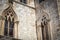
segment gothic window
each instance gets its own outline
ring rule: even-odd
[[[11,10],[7,10],[5,16],[5,20],[4,31],[4,35],[6,36],[13,37],[13,33],[14,25],[14,16],[12,11]]]
[[[45,0],[39,0],[39,4],[40,3]]]
[[[48,26],[47,20],[45,16],[43,16],[41,24],[42,34],[42,39],[45,40],[49,40],[48,32],[48,28],[47,24]]]
[[[27,0],[20,0],[20,2],[27,4]]]

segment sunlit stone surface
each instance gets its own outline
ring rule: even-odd
[[[30,8],[23,5],[22,5],[15,3],[14,8],[13,6],[15,13],[16,11],[16,13],[18,17],[19,22],[18,29],[18,37],[19,39],[28,40],[36,40],[36,31],[35,20],[36,22],[35,14],[35,10]]]
[[[50,36],[48,37],[51,37],[51,40],[60,40],[60,29],[59,25],[60,27],[59,22],[60,8],[59,9],[60,4],[60,0],[57,1],[55,0],[48,0],[44,1],[39,4],[38,4],[36,0],[37,7],[36,5],[36,10],[33,9],[28,7],[14,2],[12,7],[16,15],[17,19],[15,21],[16,23],[16,21],[20,22],[17,24],[15,23],[14,30],[14,38],[25,40],[37,40],[37,36],[38,37],[38,40],[42,40],[42,35],[41,24],[44,13],[47,19],[49,19],[49,23],[48,21],[49,25],[48,24],[49,29],[48,27]],[[6,0],[1,1],[1,0],[0,1],[0,14],[1,16],[3,12],[7,7],[8,9],[9,4],[8,6],[8,1]],[[4,26],[3,23],[5,21],[1,20],[0,21],[0,35],[3,35],[3,30],[2,32],[3,28],[2,30],[3,27],[1,26]],[[29,0],[31,1],[27,4],[25,4],[31,7],[35,7],[34,1],[33,0]],[[58,8],[57,10],[57,6],[56,2],[58,3]],[[59,15],[58,13],[59,11]],[[18,0],[18,2],[19,2],[19,1]],[[37,30],[36,31],[36,29],[37,29]],[[37,35],[37,34],[38,34],[39,35]]]

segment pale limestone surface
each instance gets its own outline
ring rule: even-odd
[[[13,8],[14,8],[15,13],[17,14],[19,23],[18,28],[18,37],[19,39],[28,40],[36,40],[37,39],[36,35],[36,31],[35,20],[36,22],[35,14],[35,10],[25,6],[15,3]]]
[[[59,24],[59,16],[57,6],[57,1],[55,0],[46,0],[46,1],[41,3],[41,4],[38,5],[37,1],[36,3],[37,7],[36,5],[37,12],[36,16],[37,20],[37,28],[41,23],[42,17],[44,13],[49,15],[47,16],[46,17],[50,16],[49,17],[50,21],[49,20],[50,31],[49,31],[51,35],[51,40],[60,40],[59,38],[60,34],[59,31],[56,30],[60,29]],[[39,7],[39,5],[40,5],[40,6]],[[39,10],[39,8],[40,8],[40,9]],[[40,15],[42,16],[39,16]],[[59,35],[59,36],[58,37],[58,35]]]
[[[57,31],[57,29],[60,29],[60,27],[59,27],[59,15],[57,10],[57,4],[55,3],[56,1],[55,2],[50,0],[50,1],[49,0],[41,3],[42,4],[43,8],[42,7],[38,7],[41,6],[40,4],[37,4],[37,12],[35,16],[35,10],[28,7],[16,3],[14,3],[13,8],[18,18],[16,20],[19,21],[19,24],[18,24],[18,39],[22,39],[22,40],[37,40],[37,35],[36,35],[36,26],[35,23],[37,21],[37,26],[39,26],[41,24],[41,19],[42,19],[43,14],[46,14],[44,12],[48,13],[46,15],[48,15],[48,16],[45,16],[51,20],[49,21],[50,31],[49,31],[51,33],[51,40],[60,40],[59,38],[60,38],[60,32],[59,31]],[[0,6],[0,16],[4,10],[5,9],[9,6],[7,5],[7,1],[5,0],[1,3],[1,1],[0,1],[0,4],[1,6]],[[15,37],[17,38],[17,31],[16,30],[17,30],[17,25],[15,25],[15,29],[16,29],[15,31]],[[0,20],[0,25],[1,25],[1,20]],[[41,37],[41,33],[40,33],[40,37]],[[58,4],[59,6],[60,4]],[[60,9],[58,8],[58,9]],[[43,11],[45,11],[43,12]],[[48,16],[50,16],[48,17]],[[40,30],[41,31],[41,29]],[[0,27],[1,27],[1,26]],[[42,39],[41,40],[42,40]]]
[[[22,40],[37,40],[37,37],[36,37],[36,26],[35,25],[36,18],[35,18],[35,10],[25,6],[15,3],[13,4],[13,8],[18,18],[16,19],[16,21],[19,21],[19,24],[18,24],[18,39],[22,39]],[[0,7],[1,13],[0,15],[2,14],[3,11],[4,11],[4,9],[6,9],[9,5],[8,5],[6,0],[5,1],[3,1],[3,3],[2,2]],[[15,29],[16,29],[14,34],[15,34],[15,38],[17,38],[17,31],[16,30],[17,30],[17,25],[15,25]],[[3,4],[3,5],[2,4]],[[1,22],[0,22],[1,23]]]

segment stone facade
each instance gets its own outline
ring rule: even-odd
[[[30,8],[23,5],[14,2],[12,8],[14,10],[17,16],[16,17],[18,18],[15,20],[15,23],[16,21],[19,21],[19,24],[15,24],[15,26],[14,26],[14,36],[15,38],[22,39],[22,40],[37,40],[37,37],[36,37],[36,26],[35,25],[36,18],[35,18],[35,9]],[[7,1],[6,2],[4,1],[5,3],[3,3],[2,7],[0,7],[1,8],[3,7],[2,11],[2,10],[0,15],[3,13],[4,14],[4,12],[3,11],[9,7],[9,5],[7,4],[8,2]],[[4,35],[4,32],[2,32],[3,29],[5,28],[1,27],[1,33],[0,33],[1,35]],[[34,5],[32,4],[32,7],[34,7]],[[30,7],[31,5],[29,5]],[[4,6],[4,5],[6,5]],[[19,31],[17,32],[17,31]],[[31,4],[31,3],[30,3]],[[27,4],[28,5],[28,4]],[[5,8],[6,7],[6,8]],[[4,25],[4,24],[3,24]],[[3,34],[2,34],[3,33]]]
[[[58,11],[59,11],[59,2],[57,0],[45,0],[45,1],[43,1],[40,4],[39,1],[35,0],[35,4],[34,4],[34,0],[31,0],[30,1],[28,0],[28,2],[27,2],[28,4],[26,4],[26,5],[24,4],[24,5],[20,4],[20,3],[17,3],[15,2],[13,4],[12,8],[14,10],[15,13],[17,15],[15,16],[16,17],[15,23],[17,23],[14,25],[14,38],[17,38],[17,39],[22,39],[22,40],[43,40],[43,36],[42,36],[42,24],[43,24],[44,28],[46,28],[44,29],[45,31],[44,31],[44,36],[46,33],[47,32],[48,35],[48,39],[45,38],[45,40],[60,40],[59,37],[60,37],[60,32],[59,31],[60,29],[59,29],[60,27],[59,27],[59,15],[60,15],[60,11],[58,15]],[[3,16],[2,14],[4,14],[4,10],[7,9],[9,7],[8,0],[3,0],[3,1],[0,1],[0,4],[1,6],[0,6],[0,15]],[[1,32],[0,32],[0,35],[4,35],[3,29],[5,29],[3,28],[4,27],[4,20],[0,20],[0,30]],[[44,22],[46,22],[46,25],[44,25]],[[58,6],[57,6],[57,3],[58,3]],[[47,28],[47,31],[45,29]],[[36,7],[36,9],[34,9]],[[29,6],[31,6],[29,7]],[[44,17],[46,17],[44,18]],[[41,23],[43,23],[41,24]],[[16,0],[17,1],[17,0]],[[18,2],[19,2],[19,1]],[[25,6],[24,6],[25,5]],[[45,31],[46,31],[46,32]]]
[[[13,6],[14,10],[18,16],[19,23],[18,28],[18,38],[20,38],[24,40],[36,40],[36,31],[35,20],[36,22],[35,14],[35,10],[25,6],[15,3],[14,8]]]
[[[51,35],[51,39],[49,40],[60,40],[58,35],[60,35],[60,33],[56,30],[59,30],[59,16],[57,6],[57,1],[55,0],[46,0],[44,3],[44,1],[38,5],[37,0],[36,3],[36,8],[37,12],[36,16],[38,21],[37,20],[37,28],[38,28],[40,24],[41,27],[41,20],[43,19],[41,19],[44,14],[49,15],[45,17],[49,17],[49,21],[50,19],[49,24],[49,28],[50,32],[49,30],[50,34],[48,35]],[[40,9],[39,10],[39,8],[40,8]],[[39,16],[40,15],[42,16]],[[38,20],[38,19],[39,19],[40,20]],[[41,36],[40,35],[40,37],[41,37]],[[38,37],[38,39],[39,39],[39,38]]]

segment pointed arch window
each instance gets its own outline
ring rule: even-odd
[[[42,39],[45,40],[49,40],[48,28],[48,20],[47,22],[48,19],[44,16],[43,16],[41,24],[42,35]]]
[[[4,17],[6,18],[5,21],[4,25],[5,23],[4,30],[4,35],[6,35],[7,37],[8,31],[8,23],[7,16]]]
[[[14,29],[14,18],[11,17],[11,16],[8,15],[6,16],[5,16],[7,18],[5,19],[5,26],[4,26],[4,35],[13,37],[13,29]],[[8,16],[9,16],[9,17]]]
[[[14,15],[12,14],[15,14],[11,11],[11,7],[9,7],[6,11],[5,9],[6,14],[5,12],[5,18],[4,29],[4,35],[6,36],[13,37],[13,33],[14,27]]]

